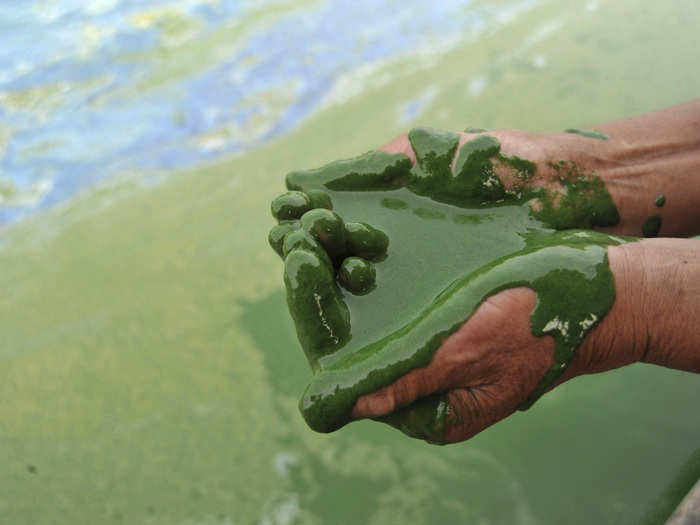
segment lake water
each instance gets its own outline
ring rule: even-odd
[[[355,423],[330,436],[307,430],[295,404],[310,375],[286,310],[279,260],[268,247],[269,201],[282,190],[284,173],[372,149],[417,124],[457,130],[467,126],[516,127],[541,132],[592,125],[689,100],[700,92],[700,70],[697,66],[699,3],[682,0],[669,5],[647,1],[446,1],[424,9],[412,2],[253,2],[102,0],[95,2],[28,2],[0,5],[0,286],[0,519],[2,523],[295,524],[492,523],[496,524],[661,523],[700,475],[700,421],[697,416],[698,377],[643,365],[576,380],[543,397],[530,411],[512,417],[463,444],[439,448],[408,439],[391,428],[368,422]]]

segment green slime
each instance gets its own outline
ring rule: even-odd
[[[649,238],[653,237],[657,237],[661,227],[662,223],[662,217],[658,215],[650,216],[645,220],[642,226],[642,230],[643,236]]]
[[[527,409],[563,374],[584,337],[606,315],[614,301],[614,281],[607,262],[607,248],[633,239],[574,228],[615,224],[619,214],[598,176],[580,172],[575,166],[561,165],[560,182],[566,193],[557,206],[554,194],[542,188],[528,188],[525,183],[535,174],[535,165],[525,160],[500,154],[500,144],[493,136],[481,135],[458,148],[459,135],[420,127],[408,133],[417,161],[412,167],[407,155],[374,151],[313,170],[292,172],[285,178],[290,193],[278,197],[271,208],[286,210],[270,233],[270,243],[284,259],[288,306],[314,375],[300,399],[300,410],[311,429],[330,433],[346,424],[356,399],[389,384],[415,368],[426,366],[444,339],[456,331],[486,298],[509,287],[526,286],[537,292],[537,304],[530,317],[533,335],[553,335],[555,346],[554,364],[520,408]],[[381,419],[408,434],[435,443],[444,443],[444,431],[449,410],[445,393],[437,393]],[[333,209],[318,217],[295,192],[326,192]],[[495,171],[500,164],[512,168],[522,183],[507,189]],[[534,198],[541,203],[536,212],[531,205]],[[290,224],[291,215],[301,220]],[[349,268],[359,273],[351,278]],[[296,212],[287,211],[296,204]]]

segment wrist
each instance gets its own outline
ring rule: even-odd
[[[696,315],[700,308],[700,241],[684,239],[649,239],[608,248],[609,265],[615,280],[616,300],[610,311],[585,339],[571,365],[565,380],[578,375],[602,372],[637,362],[643,362],[678,369],[700,372],[700,335],[696,328]]]
[[[647,317],[644,286],[639,286],[643,281],[640,273],[643,267],[638,253],[631,246],[638,243],[632,243],[608,247],[608,260],[615,284],[615,301],[609,312],[588,335],[581,345],[571,365],[571,378],[580,375],[602,372],[637,362],[643,359],[648,346],[646,324]]]

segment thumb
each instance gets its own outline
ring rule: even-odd
[[[357,399],[351,413],[352,419],[371,418],[386,415],[434,392],[440,388],[442,377],[438,374],[435,365],[432,363],[426,367],[415,369],[400,378],[393,383],[370,394],[364,395]]]

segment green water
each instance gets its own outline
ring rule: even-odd
[[[675,2],[673,10],[656,2],[599,2],[596,12],[577,2],[550,2],[473,43],[461,45],[437,57],[386,65],[387,83],[324,110],[287,137],[225,163],[175,175],[159,186],[144,186],[136,179],[115,183],[5,232],[0,255],[0,400],[0,523],[290,524],[295,523],[659,523],[699,475],[700,423],[697,418],[698,377],[689,374],[641,365],[577,380],[543,397],[530,411],[511,417],[464,444],[438,448],[405,438],[397,430],[370,422],[355,423],[331,436],[310,432],[296,410],[296,397],[311,376],[287,314],[279,260],[264,240],[272,222],[267,207],[290,169],[316,166],[373,148],[413,125],[459,130],[468,124],[547,131],[594,125],[697,97],[700,85],[697,61],[699,8],[694,1]],[[398,120],[400,105],[430,89],[437,91],[421,120],[406,125]],[[486,90],[474,96],[467,87],[473,78],[487,78]],[[546,67],[533,66],[536,55],[546,57]]]

